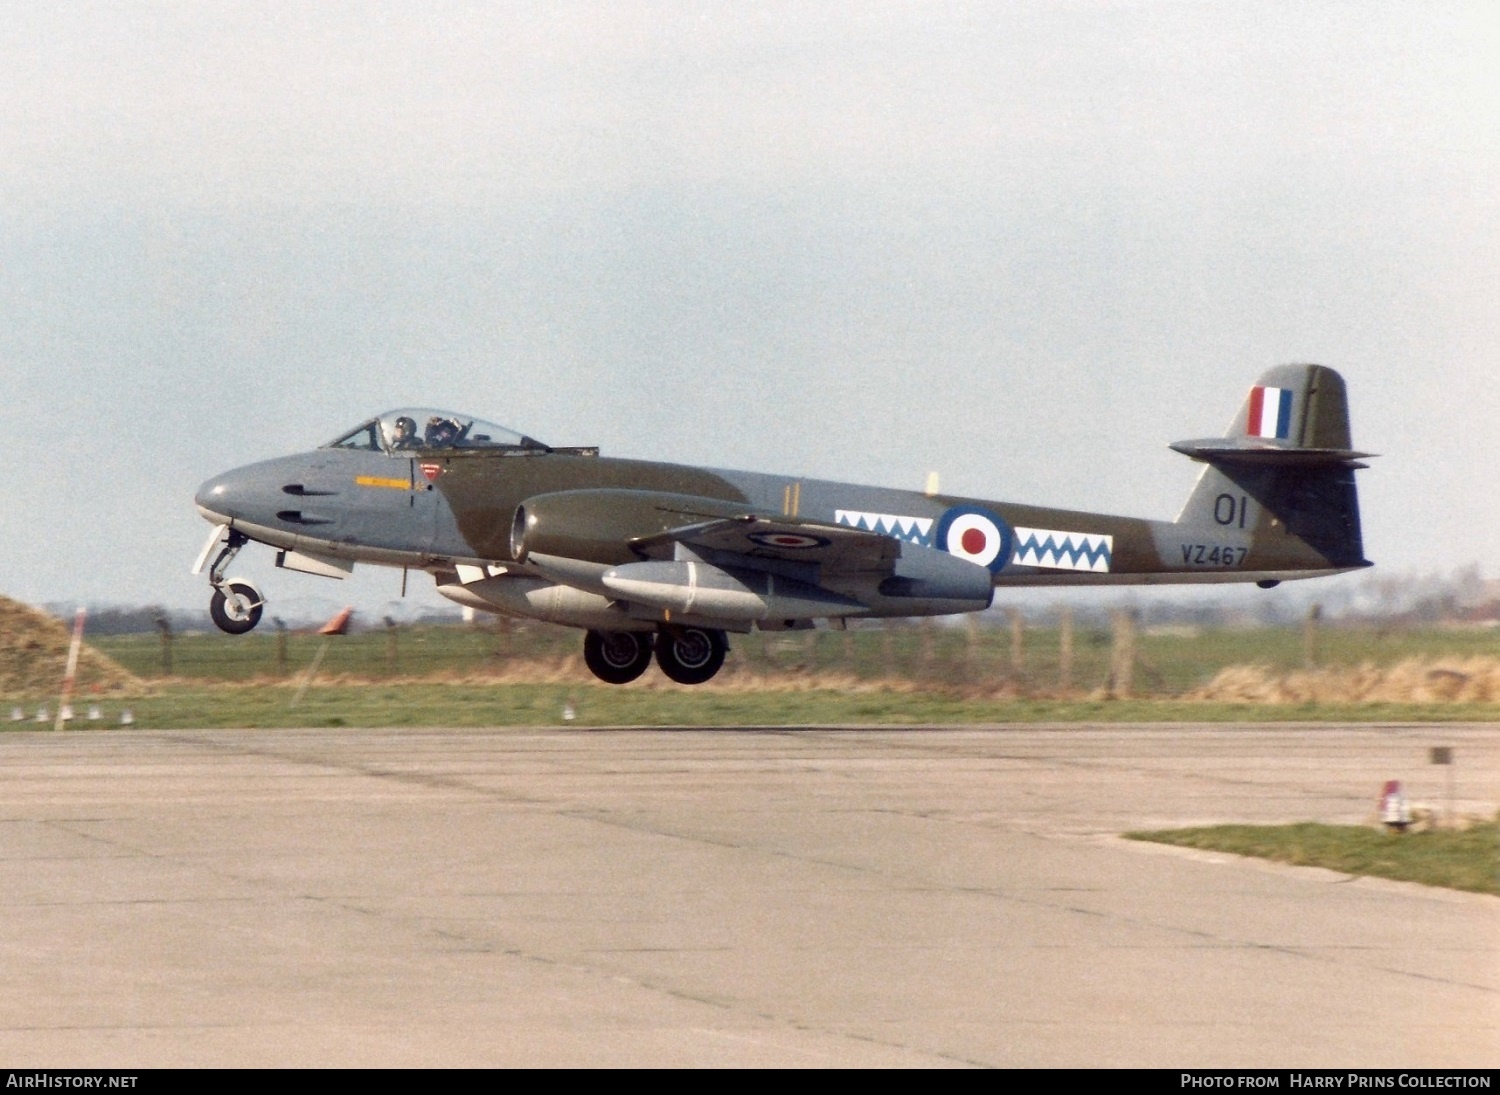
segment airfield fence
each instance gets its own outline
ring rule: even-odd
[[[911,688],[1036,696],[1186,696],[1204,688],[1234,666],[1269,674],[1392,666],[1415,659],[1493,659],[1497,640],[1486,631],[1333,626],[1312,619],[1307,626],[1210,629],[1182,626],[1142,628],[1128,612],[1074,626],[1066,616],[1035,624],[1014,611],[995,622],[894,622],[839,631],[776,632],[731,636],[731,652],[720,679],[745,682],[774,677],[820,678],[832,685],[884,682]],[[580,631],[499,617],[472,624],[377,626],[334,637],[266,628],[244,636],[209,634],[100,636],[95,645],[132,672],[149,680],[248,682],[298,678],[315,666],[318,681],[591,681],[582,661]]]

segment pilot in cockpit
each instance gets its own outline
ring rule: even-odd
[[[421,441],[416,434],[416,423],[410,416],[402,415],[396,419],[391,446],[392,450],[407,450],[421,447]]]
[[[436,448],[451,446],[456,440],[458,433],[458,426],[453,420],[437,415],[433,415],[427,420],[424,439],[427,447]]]

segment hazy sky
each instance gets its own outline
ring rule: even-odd
[[[1384,455],[1361,477],[1368,555],[1389,569],[1426,572],[1479,562],[1492,577],[1500,518],[1493,491],[1500,438],[1500,11],[1493,3],[692,3],[650,4],[0,3],[0,362],[14,465],[0,496],[0,593],[34,602],[207,604],[207,583],[186,573],[208,530],[190,503],[197,484],[222,469],[320,444],[372,413],[405,403],[448,406],[509,424],[555,444],[599,444],[608,453],[918,487],[932,469],[953,492],[1170,519],[1197,473],[1167,442],[1219,433],[1264,367],[1310,360],[1340,368],[1350,383],[1356,444]],[[400,588],[397,571],[345,585],[271,571],[267,548],[241,556],[274,599],[327,598],[371,609]]]

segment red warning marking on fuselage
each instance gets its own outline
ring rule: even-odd
[[[441,465],[437,463],[422,463],[420,466],[423,476],[430,482],[434,481],[438,478],[442,471]]]

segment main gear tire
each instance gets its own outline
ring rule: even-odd
[[[697,628],[683,628],[662,632],[656,640],[656,659],[661,670],[671,679],[679,683],[693,685],[704,683],[713,677],[723,665],[728,649],[725,633],[721,630]]]
[[[584,658],[589,669],[599,679],[612,684],[624,684],[639,678],[651,664],[653,651],[652,637],[649,632],[604,632],[589,630],[584,641]]]

